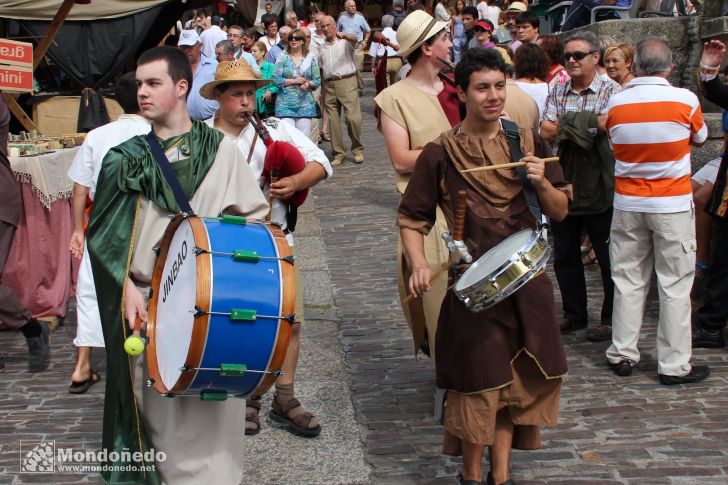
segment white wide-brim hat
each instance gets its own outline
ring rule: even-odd
[[[401,57],[405,58],[420,46],[427,40],[448,27],[448,22],[438,21],[422,10],[416,10],[407,15],[398,28],[396,36],[400,49],[398,53]]]

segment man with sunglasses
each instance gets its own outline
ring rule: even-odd
[[[607,105],[612,95],[622,90],[614,81],[601,79],[596,69],[599,56],[599,43],[594,33],[574,33],[564,40],[564,61],[570,80],[554,87],[549,95],[541,124],[541,136],[552,143],[559,143],[559,155],[565,178],[573,184],[573,196],[569,205],[569,214],[562,222],[551,221],[554,238],[554,267],[562,296],[565,321],[560,325],[563,334],[587,327],[588,322],[586,285],[580,247],[583,229],[589,236],[600,265],[604,294],[600,323],[587,332],[586,338],[594,341],[611,339],[611,327],[614,287],[611,276],[608,242],[610,233],[614,187],[614,158],[605,131]]]

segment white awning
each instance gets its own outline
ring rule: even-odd
[[[119,17],[134,14],[139,12],[170,1],[171,0],[92,0],[90,4],[74,4],[66,20],[94,20]],[[29,20],[51,21],[56,14],[64,0],[0,0],[0,17]]]

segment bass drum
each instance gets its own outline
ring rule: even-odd
[[[243,217],[226,216],[216,219],[204,219],[194,216],[186,217],[179,215],[170,222],[161,242],[153,276],[147,330],[147,363],[152,385],[158,392],[167,396],[184,395],[200,396],[204,400],[223,400],[230,396],[243,397],[265,394],[279,374],[287,351],[294,317],[295,291],[294,261],[284,234],[277,227],[261,223],[248,223]]]

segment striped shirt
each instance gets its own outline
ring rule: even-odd
[[[542,119],[551,122],[555,122],[567,112],[584,111],[594,112],[598,116],[604,114],[610,97],[621,90],[620,85],[610,80],[604,80],[596,72],[593,79],[587,88],[580,92],[576,91],[572,86],[572,79],[553,87],[547,99]]]
[[[611,98],[609,102],[606,126],[615,154],[615,188],[614,207],[621,210],[654,213],[670,213],[690,210],[692,206],[690,151],[690,142],[703,143],[707,138],[707,130],[697,96],[688,90],[671,86],[666,79],[659,77],[637,77],[626,86],[625,90]]]

